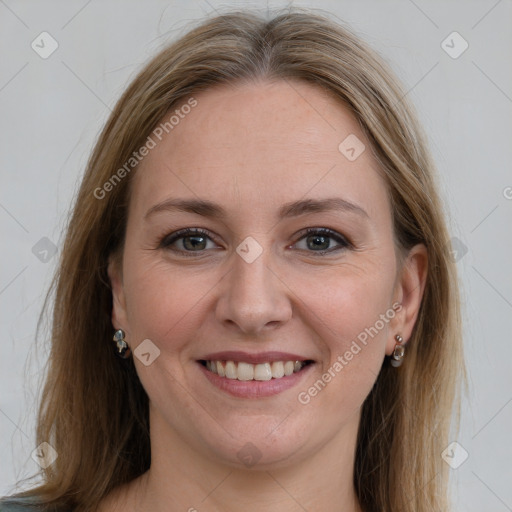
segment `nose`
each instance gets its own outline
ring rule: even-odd
[[[235,253],[231,269],[223,279],[216,309],[216,319],[229,328],[236,328],[246,334],[256,334],[277,328],[287,322],[292,317],[292,307],[289,296],[291,292],[276,271],[271,268],[270,250],[265,249],[257,259],[249,263]]]

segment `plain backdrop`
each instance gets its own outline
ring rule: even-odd
[[[470,391],[464,398],[461,432],[457,440],[459,459],[467,452],[467,460],[451,471],[455,509],[466,512],[512,511],[512,275],[510,271],[512,211],[512,75],[510,55],[512,44],[512,0],[450,1],[403,0],[389,1],[327,1],[295,2],[291,5],[321,8],[349,25],[384,56],[401,79],[427,133],[440,176],[441,193],[449,213],[449,223],[462,285],[466,358],[470,377]],[[165,44],[185,32],[206,15],[246,6],[266,10],[266,2],[218,2],[214,0],[132,1],[26,1],[0,0],[0,221],[1,237],[0,296],[1,353],[0,362],[0,494],[13,493],[15,482],[39,469],[30,456],[35,448],[34,424],[39,382],[48,355],[34,346],[36,324],[62,241],[62,227],[93,144],[113,105],[143,64]],[[283,2],[268,2],[271,10],[287,5]],[[50,56],[43,54],[58,45]]]

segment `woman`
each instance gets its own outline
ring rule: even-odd
[[[211,18],[157,55],[138,75],[117,104],[94,149],[70,221],[55,286],[52,349],[37,431],[44,483],[0,505],[0,511],[37,504],[40,510],[85,511],[187,510],[191,511],[272,510],[415,511],[448,510],[447,467],[440,455],[449,443],[450,417],[464,372],[456,269],[447,249],[449,238],[429,156],[421,131],[395,79],[377,55],[345,28],[311,12],[292,11],[269,20],[248,12]]]

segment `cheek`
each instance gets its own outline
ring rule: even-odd
[[[376,345],[386,337],[389,319],[381,320],[390,310],[390,290],[391,283],[369,279],[354,281],[344,281],[341,288],[330,294],[332,302],[330,307],[331,327],[333,332],[340,335],[339,341],[340,349],[348,349],[351,341],[357,340],[364,344],[366,334],[370,331],[369,340],[373,340],[372,345]]]
[[[126,271],[125,287],[127,299],[127,309],[132,335],[136,341],[148,338],[155,342],[159,347],[164,346],[167,340],[173,340],[173,348],[179,348],[181,339],[187,339],[186,331],[199,321],[198,316],[201,306],[201,301],[215,283],[211,273],[205,272],[193,275],[170,265],[163,260],[155,261],[154,254],[137,258],[133,258],[131,263],[127,262]]]
[[[385,335],[390,318],[386,318],[384,324],[380,318],[390,312],[394,275],[392,265],[373,265],[361,266],[357,269],[346,267],[331,270],[321,275],[302,276],[294,291],[302,300],[306,309],[311,310],[311,319],[323,332],[325,340],[330,340],[329,346],[335,351],[344,351],[348,344],[377,323],[377,330]]]
[[[316,335],[319,337],[322,354],[321,380],[309,383],[312,387],[302,390],[309,396],[303,396],[304,400],[318,400],[318,405],[332,411],[350,411],[358,409],[371,389],[379,373],[385,353],[386,341],[389,337],[390,323],[395,314],[390,301],[394,281],[393,264],[389,259],[386,265],[367,266],[357,271],[353,268],[334,273],[321,281],[324,285],[318,286],[319,279],[310,278],[301,282],[302,291],[296,293],[304,299],[304,307],[310,311],[309,318]]]

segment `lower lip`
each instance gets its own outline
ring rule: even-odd
[[[202,372],[211,383],[221,390],[233,396],[241,398],[257,398],[266,397],[278,394],[293,387],[311,371],[315,363],[311,363],[304,367],[298,372],[281,378],[264,381],[241,381],[237,379],[229,379],[218,375],[210,371],[199,362],[197,362]]]

